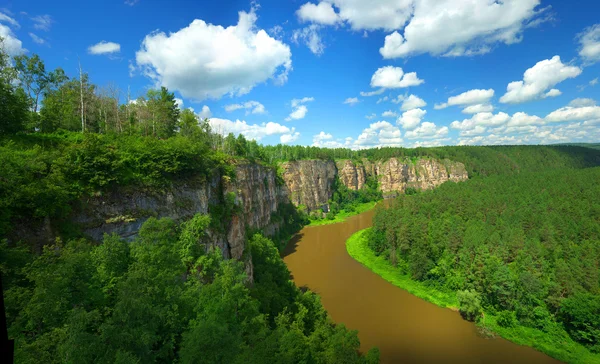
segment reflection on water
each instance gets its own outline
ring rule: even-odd
[[[351,258],[346,251],[345,242],[354,232],[371,226],[374,210],[350,218],[345,223],[304,228],[286,247],[283,253],[284,259],[298,287],[306,287],[320,294],[323,304],[336,323],[344,323],[348,328],[358,330],[361,343],[361,350],[365,351],[374,346],[380,348],[382,363],[556,363],[560,362],[530,348],[517,345],[500,338],[486,339],[478,336],[476,328],[473,324],[463,320],[458,313],[428,303],[385,281]]]

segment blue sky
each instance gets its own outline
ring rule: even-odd
[[[0,32],[10,53],[40,54],[49,68],[62,67],[70,76],[77,76],[77,57],[93,82],[103,87],[111,82],[121,87],[123,103],[128,86],[133,96],[141,96],[150,86],[165,85],[200,116],[209,116],[215,130],[240,133],[268,144],[287,143],[336,147],[362,148],[389,145],[402,146],[473,144],[528,144],[570,142],[598,142],[600,138],[600,31],[600,1],[489,0],[406,0],[218,1],[36,1],[0,1]]]

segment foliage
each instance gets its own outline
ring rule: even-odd
[[[146,362],[271,363],[275,357],[281,363],[311,362],[326,363],[374,363],[378,361],[378,352],[374,351],[363,357],[358,354],[359,342],[355,332],[332,323],[321,305],[317,296],[310,292],[301,292],[290,280],[289,273],[272,241],[259,234],[252,236],[249,243],[255,275],[253,285],[247,278],[243,262],[223,259],[220,251],[208,249],[200,243],[210,222],[207,216],[198,215],[179,226],[172,220],[151,218],[144,223],[136,240],[131,245],[114,236],[105,236],[103,244],[93,245],[83,240],[59,241],[45,247],[41,255],[33,256],[25,250],[8,247],[4,241],[0,246],[0,261],[3,274],[10,336],[16,339],[16,360],[26,363],[96,362],[103,363],[126,362]]]
[[[368,244],[371,251],[397,267],[398,274],[409,274],[411,278],[443,291],[458,291],[461,312],[467,319],[474,320],[482,309],[486,316],[498,313],[497,325],[504,329],[521,330],[523,326],[540,330],[547,337],[561,337],[553,346],[567,350],[566,331],[575,340],[595,351],[598,346],[598,295],[600,291],[600,211],[597,203],[600,189],[596,181],[600,179],[600,168],[576,169],[558,169],[534,173],[522,172],[517,175],[475,178],[463,183],[446,183],[435,190],[398,198],[388,210],[378,210],[374,218],[374,227]]]
[[[457,292],[457,297],[459,305],[459,311],[464,318],[470,321],[474,321],[478,320],[481,315],[482,311],[481,302],[481,298],[480,294],[473,290],[466,290]]]

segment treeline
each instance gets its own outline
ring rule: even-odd
[[[212,363],[367,363],[378,363],[378,353],[375,349],[363,356],[358,353],[359,341],[356,333],[332,322],[315,294],[301,291],[290,281],[289,273],[276,248],[270,240],[257,233],[249,239],[247,259],[251,259],[254,271],[254,282],[249,281],[243,262],[223,259],[220,250],[205,249],[206,230],[210,223],[210,216],[198,215],[178,226],[173,220],[151,218],[142,226],[138,238],[131,244],[106,234],[102,244],[95,245],[83,240],[58,241],[45,247],[41,255],[33,256],[26,247],[8,248],[6,242],[0,243],[0,268],[2,272],[10,338],[15,338],[16,363],[147,363],[151,362]]]
[[[505,327],[525,326],[539,329],[548,334],[556,348],[561,348],[568,336],[587,347],[593,352],[600,353],[600,207],[598,203],[600,194],[600,168],[583,169],[558,169],[535,173],[525,172],[509,177],[503,175],[472,179],[462,183],[447,183],[434,190],[398,198],[389,209],[378,210],[374,218],[374,228],[370,231],[369,246],[376,254],[384,256],[397,267],[399,274],[407,274],[414,279],[428,283],[432,288],[451,293],[457,292],[461,311],[467,319],[480,320],[483,311],[496,317],[498,325]]]

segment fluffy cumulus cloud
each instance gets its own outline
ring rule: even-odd
[[[12,29],[19,28],[19,24],[16,20],[9,16],[1,12],[0,13],[0,37],[3,38],[2,47],[8,54],[10,56],[18,55],[24,53],[26,50],[22,46],[22,42],[17,38]]]
[[[592,26],[585,29],[578,37],[580,45],[579,54],[582,59],[587,63],[594,63],[600,61],[600,23]]]
[[[556,110],[552,112],[545,117],[545,120],[549,122],[579,121],[587,121],[600,120],[600,106],[580,106],[578,107],[568,106]]]
[[[334,139],[333,135],[322,131],[318,134],[313,136],[313,142],[312,146],[330,148],[338,148],[347,147],[349,144],[349,140],[343,142],[338,139]]]
[[[366,115],[365,118],[369,119],[367,120],[372,120],[376,118],[377,116],[377,114],[373,113],[369,115]]]
[[[520,103],[543,98],[556,96],[560,95],[560,91],[552,87],[568,78],[574,78],[580,75],[582,71],[579,67],[566,65],[562,63],[559,56],[554,56],[553,58],[540,61],[532,67],[525,71],[524,76],[522,81],[515,81],[508,84],[506,93],[500,99],[500,103]]]
[[[446,126],[441,127],[437,127],[435,123],[429,122],[423,122],[420,126],[416,128],[405,133],[405,137],[409,139],[418,139],[416,138],[425,139],[439,139],[444,137],[448,134],[449,130]]]
[[[325,47],[319,32],[320,28],[317,24],[310,24],[312,25],[303,28],[294,30],[292,34],[292,39],[296,44],[303,43],[307,46],[312,53],[318,56],[322,55],[324,53]]]
[[[413,0],[325,0],[315,4],[309,2],[301,6],[297,12],[298,17],[302,21],[309,21],[315,23],[326,25],[333,25],[341,23],[346,23],[350,26],[352,30],[374,30],[378,29],[391,30],[398,29],[404,26],[411,15]]]
[[[370,126],[362,131],[362,132],[353,143],[353,147],[356,149],[391,146],[399,146],[403,142],[400,129],[386,121],[379,121],[368,125]]]
[[[300,133],[295,131],[295,128],[292,128],[290,133],[288,134],[284,134],[280,136],[280,143],[285,144],[289,144],[296,141],[300,136],[301,135]]]
[[[354,98],[348,98],[342,103],[352,106],[360,102],[360,100],[356,97],[352,97]]]
[[[596,105],[596,101],[594,99],[588,98],[576,98],[570,102],[568,106],[577,107],[594,106]]]
[[[424,81],[418,78],[416,72],[404,73],[403,69],[399,67],[389,66],[385,66],[376,70],[371,79],[371,87],[392,88],[404,88],[412,86],[417,86],[423,83]]]
[[[120,51],[120,44],[112,42],[102,41],[98,43],[88,47],[88,53],[94,55],[99,55],[112,54],[119,53]]]
[[[455,106],[480,105],[486,105],[494,95],[494,89],[474,89],[465,92],[458,95],[454,96],[448,98],[447,102],[441,104],[437,104],[433,107],[436,109],[443,109],[449,106]]]
[[[382,117],[390,118],[391,117],[397,117],[397,113],[393,111],[389,110],[386,111],[382,113]]]
[[[262,114],[266,113],[264,105],[259,102],[255,101],[248,101],[241,104],[229,104],[224,107],[227,112],[232,112],[241,109],[246,110],[246,115],[251,114]]]
[[[505,134],[531,131],[533,125],[543,125],[544,121],[542,118],[522,112],[517,112],[511,116],[507,113],[501,112],[494,114],[490,112],[482,112],[474,115],[470,118],[462,121],[455,121],[451,123],[450,127],[460,131],[460,136],[468,136],[479,135],[491,130],[496,134],[501,133]]]
[[[285,120],[287,121],[303,119],[308,112],[308,107],[307,109],[306,103],[314,101],[314,97],[305,97],[301,99],[292,99],[291,104],[293,110],[290,114]]]
[[[477,104],[473,105],[470,105],[466,107],[462,110],[463,113],[468,114],[474,114],[484,112],[491,112],[495,109],[494,108],[491,104]]]
[[[416,128],[421,122],[426,113],[426,111],[419,108],[413,109],[407,111],[402,114],[400,118],[398,118],[397,123],[402,126],[406,130],[412,130]]]
[[[210,118],[212,114],[211,110],[210,109],[207,105],[203,105],[202,110],[197,114],[200,119],[202,120],[206,118]]]
[[[259,124],[249,124],[243,120],[242,121],[238,120],[234,121],[226,119],[212,118],[210,122],[211,129],[215,132],[224,135],[231,133],[237,135],[241,134],[250,139],[259,141],[266,136],[277,135],[282,135],[294,133],[293,129],[287,127],[278,123],[270,122]]]
[[[427,104],[424,100],[412,94],[407,97],[403,98],[402,101],[401,110],[406,111],[418,108],[425,107]],[[399,100],[400,96],[398,96]]]
[[[180,92],[183,96],[197,100],[209,98],[217,99],[227,94],[242,95],[247,93],[258,84],[273,78],[277,84],[284,84],[292,67],[290,46],[268,35],[266,31],[256,28],[257,16],[253,8],[250,12],[239,12],[239,19],[237,24],[226,28],[196,19],[187,27],[168,35],[163,32],[155,32],[146,36],[142,43],[141,49],[136,53],[136,62],[146,75],[158,84]]]
[[[494,45],[499,43],[512,44],[520,41],[524,29],[539,23],[543,18],[544,9],[538,9],[541,0],[513,0],[500,2],[496,1],[464,0],[431,0],[395,1],[391,0],[386,3],[407,3],[408,11],[411,11],[411,18],[402,31],[396,31],[386,36],[384,45],[380,50],[381,55],[386,59],[403,57],[425,53],[429,53],[433,55],[462,56],[481,54],[489,52]],[[405,17],[397,17],[401,21],[406,21]],[[393,29],[401,29],[400,25]]]

